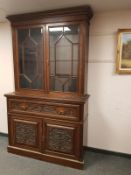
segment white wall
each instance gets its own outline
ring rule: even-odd
[[[115,12],[96,14],[91,22],[90,35],[90,40],[88,73],[88,92],[90,95],[89,101],[88,124],[88,131],[87,140],[86,138],[84,144],[92,147],[121,152],[126,153],[131,153],[131,125],[130,127],[131,121],[131,75],[119,75],[115,74],[116,40],[116,33],[118,28],[131,28],[131,11],[123,11],[119,12]],[[0,25],[0,86],[0,132],[7,132],[6,109],[6,102],[3,94],[13,91],[14,87],[13,68],[11,41],[11,35],[10,28],[8,23],[4,23]]]
[[[11,31],[9,23],[0,23],[0,132],[7,133],[7,114],[6,99],[4,96],[5,93],[10,93],[8,92],[14,91],[14,84],[13,67],[13,63],[12,48]]]
[[[131,153],[131,91],[131,75],[119,75],[115,73],[116,46],[117,42],[116,33],[119,28],[131,28],[131,11],[122,11],[120,12],[116,12],[96,14],[91,22],[90,35],[89,63],[88,88],[88,93],[90,94],[89,103],[88,133],[88,146],[109,150],[127,153]]]

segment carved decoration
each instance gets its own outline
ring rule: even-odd
[[[16,143],[21,144],[32,146],[36,146],[36,124],[29,124],[22,122],[15,122],[15,135],[16,133],[15,138]]]
[[[15,101],[11,102],[11,104],[10,109],[13,110],[20,110],[30,112],[44,113],[57,115],[70,116],[76,116],[74,117],[78,116],[78,108],[68,107],[62,107],[50,105],[44,104],[40,104],[29,102],[24,102]]]
[[[47,149],[54,151],[66,153],[68,153],[72,154],[73,148],[73,130],[69,129],[65,129],[52,127],[48,127],[47,132],[47,139],[48,137],[47,145]]]

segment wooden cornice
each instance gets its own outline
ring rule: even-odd
[[[93,14],[93,12],[90,6],[79,6],[75,7],[67,8],[60,9],[50,10],[41,12],[25,13],[26,14],[11,15],[7,16],[7,19],[13,23],[16,22],[18,22],[32,20],[42,19],[47,18],[60,16],[67,15],[71,16],[76,15],[83,15],[87,16],[87,19],[90,20],[92,18]]]

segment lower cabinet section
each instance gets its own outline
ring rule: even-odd
[[[8,151],[11,152],[36,158],[62,164],[77,168],[81,168],[83,164],[82,157],[82,144],[81,140],[82,134],[82,125],[81,123],[58,120],[47,118],[42,117],[25,115],[21,114],[9,114],[8,116],[9,128],[9,142]]]

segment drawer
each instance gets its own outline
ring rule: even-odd
[[[51,117],[63,119],[75,120],[79,120],[80,118],[80,105],[65,104],[48,102],[35,101],[16,99],[8,99],[8,112],[16,112],[27,113],[31,113],[37,115],[41,115]]]

